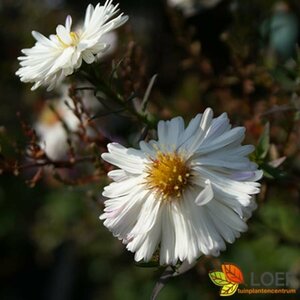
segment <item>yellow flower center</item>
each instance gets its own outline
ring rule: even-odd
[[[43,124],[48,125],[46,126],[51,126],[59,122],[59,118],[57,114],[47,106],[42,110],[42,111],[40,115],[39,121]]]
[[[175,198],[179,198],[187,185],[190,174],[189,168],[186,163],[185,159],[179,154],[175,152],[171,153],[166,153],[158,152],[156,157],[147,167],[146,171],[148,175],[146,179],[146,184],[149,189],[154,189],[157,193],[161,195],[163,200],[171,200]]]
[[[70,32],[70,34],[69,34],[71,38],[71,43],[67,44],[57,35],[57,37],[61,45],[65,48],[72,46],[77,46],[79,42],[79,35],[75,32]]]

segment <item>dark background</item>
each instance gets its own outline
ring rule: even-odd
[[[300,266],[299,191],[300,164],[299,159],[299,121],[295,110],[260,117],[262,113],[280,105],[291,105],[291,95],[297,92],[297,70],[287,78],[286,74],[278,73],[278,66],[282,66],[290,59],[297,61],[295,44],[282,44],[287,53],[280,53],[280,45],[274,58],[269,53],[271,35],[276,33],[268,31],[263,37],[260,29],[263,23],[274,16],[272,8],[276,1],[223,1],[212,9],[203,9],[195,16],[185,19],[180,12],[170,9],[164,1],[121,0],[120,9],[130,16],[130,21],[119,33],[119,57],[126,52],[128,42],[134,40],[141,50],[145,69],[144,75],[147,80],[156,72],[159,76],[154,91],[150,110],[160,118],[167,118],[179,114],[184,116],[187,120],[208,105],[214,108],[216,114],[227,111],[234,124],[245,125],[248,130],[247,141],[256,144],[266,122],[271,121],[271,141],[279,155],[288,157],[282,168],[288,176],[284,179],[266,179],[263,183],[262,192],[258,199],[259,208],[249,222],[249,231],[217,258],[203,258],[193,270],[184,275],[170,281],[158,299],[218,299],[218,289],[208,278],[208,271],[221,262],[228,261],[240,266],[248,283],[250,272],[295,272],[293,287],[299,289]],[[105,178],[97,184],[79,187],[65,186],[47,177],[31,189],[26,183],[27,173],[16,176],[4,172],[1,177],[0,196],[0,300],[45,300],[148,299],[152,289],[162,270],[138,267],[134,264],[133,255],[125,250],[123,245],[108,232],[98,219],[101,212],[101,189],[107,182]],[[17,59],[22,48],[33,46],[32,30],[36,30],[47,36],[55,31],[57,24],[64,23],[67,13],[73,16],[73,25],[82,18],[89,1],[21,1],[1,0],[0,5],[0,59],[0,91],[1,149],[6,158],[12,159],[19,155],[17,149],[25,148],[26,140],[15,112],[20,111],[27,122],[33,122],[37,116],[39,104],[50,96],[42,89],[31,93],[30,85],[21,83],[14,74],[18,67]],[[282,299],[289,296],[248,296],[234,295],[232,299],[249,298],[254,299]],[[289,2],[292,14],[297,20],[299,13],[298,2]],[[288,27],[294,25],[287,22],[287,33],[297,29]],[[131,135],[129,129],[124,134]]]

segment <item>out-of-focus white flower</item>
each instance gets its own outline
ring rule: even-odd
[[[45,105],[40,114],[40,116],[34,127],[40,139],[40,145],[50,159],[56,160],[60,159],[66,155],[68,150],[68,134],[63,124],[64,123],[70,133],[70,137],[76,145],[76,137],[74,134],[79,128],[80,122],[78,118],[74,113],[74,103],[68,95],[68,87],[62,84],[61,91],[62,96],[55,100],[51,98],[51,104],[55,112],[47,105]],[[81,96],[82,103],[87,112],[93,114],[100,108],[100,104],[90,91],[82,91]],[[83,118],[88,116],[82,115]]]
[[[178,117],[168,121],[159,121],[158,126],[158,141],[140,142],[140,150],[124,147],[116,143],[108,144],[108,153],[102,153],[102,159],[120,168],[107,173],[114,182],[104,188],[103,196],[109,198],[105,203],[104,213],[100,217],[107,228],[126,245],[128,250],[135,252],[135,261],[149,261],[158,248],[160,256],[160,264],[176,264],[178,260],[192,264],[200,255],[219,255],[220,250],[226,249],[225,241],[231,243],[243,232],[247,230],[246,220],[251,214],[256,205],[253,199],[253,195],[259,192],[260,183],[255,182],[262,177],[262,171],[257,170],[257,165],[249,160],[247,155],[255,149],[252,145],[240,145],[244,138],[245,127],[231,128],[228,117],[225,113],[214,119],[212,109],[206,109],[203,115],[198,114],[185,129],[183,119]]]
[[[75,132],[78,128],[79,124],[79,120],[74,114],[72,110],[60,99],[56,100],[58,101],[51,101],[55,112],[46,105],[41,112],[38,122],[35,125],[35,129],[40,139],[40,145],[50,159],[56,160],[61,158],[67,154],[68,145],[67,140],[68,136],[67,132],[62,123],[61,120],[63,120],[68,128],[69,132]]]
[[[111,46],[103,53],[101,53],[97,54],[96,59],[96,61],[102,61],[106,59],[107,59],[108,56],[113,55],[117,48],[118,44],[118,36],[116,32],[114,31],[112,31],[102,36],[102,42],[107,44]]]
[[[65,77],[71,74],[80,67],[83,60],[88,64],[93,63],[96,56],[107,51],[110,45],[102,41],[104,35],[122,25],[127,21],[128,17],[118,13],[118,5],[114,6],[111,0],[107,0],[103,7],[99,3],[94,7],[90,4],[87,8],[84,23],[77,31],[71,31],[72,19],[70,15],[66,19],[65,26],[59,24],[56,29],[56,35],[52,35],[48,38],[41,34],[35,31],[32,32],[33,37],[37,40],[33,48],[21,50],[24,56],[19,57],[21,67],[16,73],[23,82],[30,82],[34,83],[32,91],[42,85],[48,86],[48,90],[52,89]]]
[[[179,9],[183,11],[184,16],[189,17],[194,15],[199,11],[202,9],[208,9],[212,8],[220,2],[223,0],[168,0],[168,2],[169,6],[178,8]]]

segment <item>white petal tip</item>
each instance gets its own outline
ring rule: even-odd
[[[213,110],[210,108],[206,108],[204,112],[204,115],[208,117],[209,115],[209,117],[213,117]]]
[[[202,206],[208,203],[214,198],[214,194],[210,180],[206,180],[206,187],[200,192],[195,200],[195,204],[199,206]]]

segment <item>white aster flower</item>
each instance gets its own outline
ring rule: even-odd
[[[140,150],[124,147],[116,143],[108,144],[108,153],[103,153],[101,158],[121,169],[110,171],[107,175],[115,181],[104,188],[103,196],[109,198],[105,203],[104,213],[100,217],[107,228],[126,245],[127,249],[135,253],[135,261],[149,261],[158,248],[161,264],[175,264],[179,261],[193,263],[201,254],[218,256],[220,251],[226,248],[225,241],[231,243],[243,232],[247,230],[246,219],[250,216],[255,206],[252,194],[258,194],[260,185],[256,181],[261,178],[263,172],[257,169],[257,165],[248,159],[247,155],[255,149],[252,145],[240,145],[244,137],[245,127],[231,128],[228,117],[225,113],[214,119],[212,109],[207,109],[203,115],[199,114],[184,129],[184,121],[180,116],[168,121],[159,121],[158,126],[158,141],[140,142]]]
[[[97,54],[103,53],[108,49],[110,45],[102,41],[104,35],[122,25],[127,21],[128,17],[118,13],[118,5],[113,5],[111,0],[107,0],[102,7],[99,2],[94,8],[91,4],[87,7],[84,23],[77,31],[71,31],[72,19],[70,15],[66,19],[65,26],[59,24],[56,29],[56,35],[52,35],[48,38],[41,34],[35,31],[32,32],[33,37],[37,40],[33,48],[21,50],[24,56],[19,57],[21,67],[16,73],[23,82],[30,82],[34,83],[32,91],[42,85],[48,86],[48,90],[52,89],[65,77],[71,74],[80,67],[83,60],[88,64],[93,63]]]

